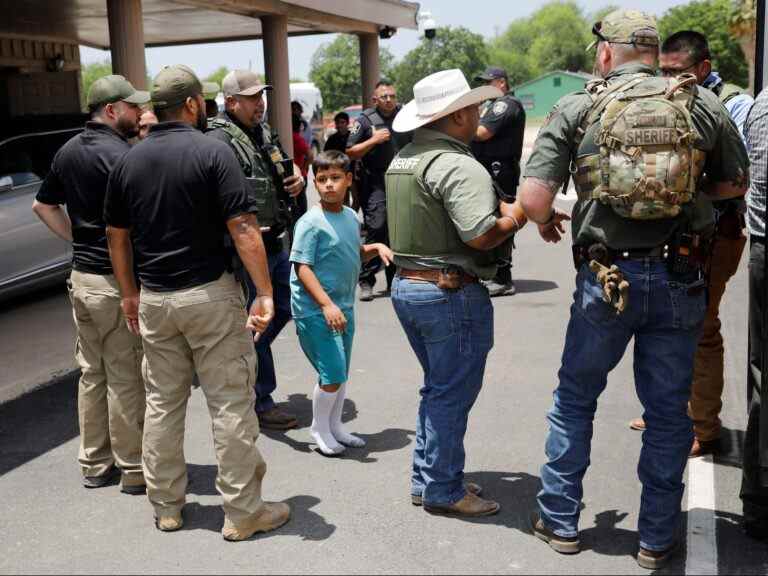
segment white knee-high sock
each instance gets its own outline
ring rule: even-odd
[[[332,393],[324,391],[318,383],[315,387],[313,395],[313,421],[310,430],[310,434],[314,439],[322,453],[328,455],[332,455],[339,454],[344,451],[344,447],[338,443],[331,432],[330,422],[334,404],[339,392]]]
[[[342,418],[343,406],[346,395],[347,386],[347,382],[344,382],[336,394],[336,398],[330,422],[331,432],[338,442],[344,445],[352,447],[364,447],[366,444],[364,440],[348,432],[342,422]]]

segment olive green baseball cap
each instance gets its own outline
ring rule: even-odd
[[[192,69],[187,66],[179,64],[165,67],[154,77],[151,93],[152,104],[155,109],[169,108],[183,103],[187,98],[203,94],[203,85]]]
[[[203,89],[203,93],[204,99],[209,100],[214,100],[218,94],[220,90],[219,83],[206,81],[202,83]]]
[[[88,92],[87,99],[87,104],[89,108],[95,108],[99,106],[120,101],[139,105],[146,104],[150,99],[149,92],[136,90],[129,81],[120,75],[109,75],[98,79],[91,86]]]
[[[648,46],[659,46],[660,42],[659,34],[655,17],[642,11],[632,10],[616,10],[605,16],[603,20],[595,23],[591,32],[597,37],[586,50],[591,50],[600,40],[616,44],[628,44]]]

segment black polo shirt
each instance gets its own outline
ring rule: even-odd
[[[51,169],[36,196],[37,201],[50,205],[65,205],[72,225],[73,247],[73,268],[82,272],[103,275],[113,274],[107,244],[104,217],[104,201],[110,171],[130,148],[128,142],[117,132],[108,126],[97,122],[87,122],[83,132],[69,140],[59,151],[54,158]]]
[[[209,137],[187,124],[179,122],[164,122],[151,127],[148,137],[125,155],[115,168],[110,178],[105,205],[105,221],[109,226],[131,229],[135,263],[141,284],[154,291],[165,292],[195,287],[218,279],[226,269],[229,258],[224,246],[227,221],[239,215],[256,212],[256,204],[249,198],[243,173],[236,157],[228,145]]]

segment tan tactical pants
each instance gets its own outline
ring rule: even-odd
[[[78,393],[78,409],[81,440],[79,455],[79,461],[84,476],[97,476],[105,474],[115,462],[121,470],[124,484],[143,484],[141,453],[145,403],[145,390],[140,371],[142,352],[140,339],[128,330],[120,307],[121,299],[118,285],[114,277],[84,273],[73,270],[70,277],[70,293],[77,336],[76,357],[81,370]]]
[[[228,518],[236,523],[260,511],[263,504],[261,498],[261,482],[267,467],[255,443],[260,430],[254,409],[256,361],[252,338],[246,328],[245,301],[239,285],[231,274],[225,273],[219,280],[190,289],[162,293],[141,289],[139,320],[145,351],[143,369],[148,391],[144,441],[144,468],[148,495],[157,515],[174,515],[180,512],[185,502],[187,471],[183,449],[186,409],[195,371],[206,399],[212,423],[218,469],[216,486],[223,498],[223,508]]]
[[[721,423],[719,417],[722,407],[722,395],[724,387],[724,349],[719,316],[719,308],[728,281],[737,271],[747,237],[731,238],[715,235],[710,272],[709,301],[695,358],[694,373],[689,409],[694,425],[695,437],[701,441],[711,441],[720,437]]]

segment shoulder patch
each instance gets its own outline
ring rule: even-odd
[[[495,102],[492,108],[492,112],[496,115],[501,115],[505,113],[508,108],[508,104],[505,102],[500,100]]]
[[[357,134],[360,130],[360,126],[359,122],[355,121],[350,129],[350,133],[353,134]]]
[[[559,110],[557,105],[555,105],[550,111],[546,117],[542,125],[542,128],[546,126],[555,118],[559,115]]]

